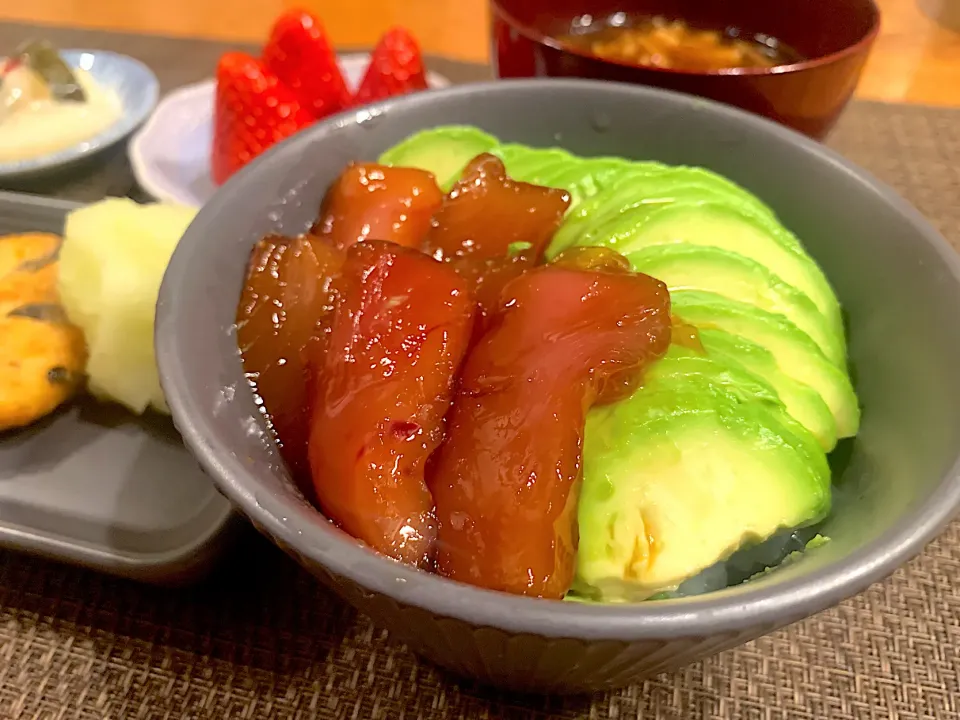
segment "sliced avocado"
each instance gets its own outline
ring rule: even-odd
[[[745,544],[762,541],[782,529],[810,525],[825,517],[831,505],[830,471],[824,454],[814,438],[776,404],[742,399],[727,386],[702,375],[663,373],[654,366],[638,393],[619,403],[591,411],[585,431],[583,483],[578,508],[579,544],[574,592],[579,596],[608,602],[639,601],[671,588],[727,557]]]
[[[627,177],[646,177],[659,174],[667,170],[667,166],[654,162],[633,162],[621,159],[608,157],[588,158],[575,157],[577,163],[562,166],[550,174],[543,173],[543,181],[547,184],[567,188],[563,183],[587,184],[596,188],[591,195],[614,185],[614,180],[618,187]]]
[[[571,197],[569,213],[584,200],[596,194],[613,183],[620,184],[625,176],[643,176],[660,172],[667,168],[663,164],[652,162],[633,162],[618,158],[603,157],[591,158],[582,158],[566,153],[566,158],[554,154],[548,161],[540,161],[523,153],[522,146],[502,146],[501,153],[511,177],[518,180],[567,190]],[[536,150],[546,160],[544,154],[557,151]]]
[[[709,246],[682,244],[666,244],[649,246],[626,255],[634,269],[652,276],[667,284],[670,290],[699,290],[711,292],[758,307],[768,312],[784,316],[814,340],[830,361],[842,368],[846,360],[846,350],[843,335],[833,330],[818,309],[807,296],[758,263],[739,254]]]
[[[562,182],[577,184],[589,184],[597,188],[594,192],[606,187],[612,178],[618,178],[626,173],[650,173],[660,171],[664,166],[658,163],[650,162],[633,162],[619,158],[605,157],[596,157],[592,158],[577,158],[578,165],[563,166],[550,175],[544,175],[544,181],[548,183],[556,183],[552,186],[568,188]]]
[[[614,182],[618,182],[625,173],[638,172],[633,163],[618,158],[587,158],[575,163],[561,165],[541,173],[540,182],[547,186],[566,189],[571,198],[568,216],[584,201],[600,192]],[[550,248],[547,252],[551,257],[560,251]],[[654,172],[652,163],[647,163],[649,172]]]
[[[774,356],[766,349],[743,338],[718,329],[700,327],[698,333],[700,342],[708,356],[729,367],[739,367],[766,381],[775,391],[789,414],[815,436],[825,452],[831,451],[837,443],[837,427],[832,413],[818,392],[809,386],[795,380],[781,371]]]
[[[625,254],[650,246],[678,243],[716,247],[754,260],[809,297],[825,317],[832,332],[842,334],[842,324],[837,299],[821,270],[785,231],[773,233],[769,221],[758,220],[759,216],[745,208],[711,200],[699,202],[683,201],[650,207],[642,206],[590,227],[576,238],[575,245],[607,245]],[[565,222],[558,231],[556,241],[561,245],[565,240]]]
[[[444,191],[448,191],[460,177],[464,168],[476,156],[492,150],[498,146],[499,141],[494,137],[472,126],[447,125],[425,130],[412,135],[381,154],[378,162],[387,165],[412,167],[426,170],[434,174],[439,185]]]
[[[655,173],[645,172],[625,173],[618,183],[607,188],[579,206],[575,212],[570,213],[565,225],[565,234],[580,234],[585,224],[596,225],[639,206],[663,205],[685,199],[699,201],[711,199],[749,205],[754,211],[775,220],[772,211],[757,198],[739,186],[712,172],[698,168],[662,166],[661,172]]]
[[[672,193],[676,190],[689,188],[714,193],[748,205],[763,215],[776,218],[775,214],[766,204],[750,191],[729,179],[719,174],[701,167],[681,166],[671,166],[668,175],[662,178],[665,186],[653,192],[660,194]]]
[[[542,184],[566,189],[571,194],[571,203],[563,223],[559,228],[546,252],[547,258],[552,258],[575,243],[578,235],[576,230],[584,224],[584,207],[596,208],[598,199],[609,198],[615,189],[654,178],[666,171],[667,167],[656,163],[634,163],[623,161],[619,164],[602,159],[583,160],[579,165],[565,165],[543,174]]]
[[[766,348],[773,355],[781,371],[796,381],[807,385],[815,390],[830,409],[836,423],[838,438],[855,436],[859,426],[860,411],[857,398],[848,375],[826,358],[814,342],[794,325],[783,318],[760,309],[713,293],[683,290],[671,293],[672,310],[675,316],[701,329],[720,329]]]
[[[687,379],[701,380],[708,384],[719,387],[742,402],[754,401],[782,405],[779,397],[773,386],[763,379],[734,364],[730,365],[707,355],[677,344],[672,344],[665,355],[649,368],[645,376],[645,384],[649,384],[651,379],[664,383],[674,380]]]
[[[675,590],[663,592],[653,596],[648,600],[669,599],[699,595],[753,580],[780,568],[796,562],[830,540],[817,533],[816,525],[795,529],[788,529],[776,533],[761,543],[744,545],[725,560],[712,566],[695,576],[684,581]]]
[[[504,163],[509,177],[518,181],[542,185],[541,175],[552,171],[558,167],[579,164],[579,160],[564,150],[552,148],[531,148],[526,146],[513,144],[504,144],[495,150],[495,154],[499,156]]]

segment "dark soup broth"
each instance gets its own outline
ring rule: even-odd
[[[607,18],[581,17],[574,20],[569,31],[557,38],[566,45],[604,59],[648,67],[700,72],[744,68],[766,68],[798,62],[803,58],[793,49],[776,39],[762,34],[748,34],[735,27],[728,27],[721,30],[693,27],[683,20],[671,19],[660,16],[633,16],[622,13],[616,13]]]

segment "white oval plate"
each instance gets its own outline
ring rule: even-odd
[[[151,117],[131,140],[128,151],[131,164],[138,183],[144,190],[157,199],[200,208],[217,190],[210,173],[210,158],[212,146],[215,81],[211,79],[174,90],[162,100]],[[355,89],[359,84],[369,62],[369,53],[339,55],[338,60],[348,86]],[[445,77],[433,72],[428,72],[428,83],[431,88],[447,87],[451,82]]]

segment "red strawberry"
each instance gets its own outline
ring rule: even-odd
[[[260,61],[244,53],[231,52],[221,56],[217,69],[217,81],[212,159],[212,174],[215,182],[220,185],[244,165],[272,145],[312,123],[315,119],[301,105],[291,90],[282,84],[274,74],[264,69]]]
[[[356,104],[361,105],[389,97],[426,89],[427,83],[421,52],[415,39],[405,29],[397,27],[384,34],[372,52],[371,61],[354,99]]]
[[[321,22],[316,16],[304,10],[294,9],[284,13],[275,22],[269,39],[263,50],[262,59],[266,68],[276,74],[279,79],[292,90],[305,108],[318,118],[339,112],[350,105],[351,97]]]

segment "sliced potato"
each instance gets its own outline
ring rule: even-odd
[[[149,406],[166,413],[167,409],[160,387],[155,359],[153,337],[155,308],[160,285],[168,262],[181,236],[196,214],[194,209],[168,204],[140,205],[131,200],[111,198],[75,211],[68,216],[60,259],[60,298],[70,320],[83,330],[88,350],[87,373],[89,391],[99,398],[118,402],[140,414]]]

